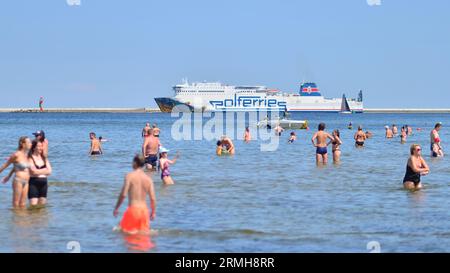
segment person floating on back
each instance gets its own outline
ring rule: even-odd
[[[119,209],[125,199],[128,197],[128,207],[124,214],[119,226],[122,231],[129,234],[149,234],[150,230],[150,220],[154,220],[156,216],[156,199],[154,189],[153,181],[143,170],[145,163],[145,158],[139,155],[135,155],[132,165],[133,171],[127,174],[124,180],[124,182],[113,213],[114,217],[117,217],[119,213]],[[149,212],[146,201],[148,195],[150,199],[151,212]]]
[[[410,158],[408,159],[405,177],[404,177],[403,181],[403,185],[405,189],[412,190],[420,190],[422,187],[421,180],[421,176],[429,174],[430,170],[427,164],[423,158],[421,152],[421,147],[417,144],[413,144],[410,148]]]
[[[101,146],[101,142],[96,138],[96,134],[92,132],[89,135],[91,142],[90,150],[89,151],[89,155],[99,155],[103,154],[103,151]]]
[[[318,132],[316,132],[313,136],[311,140],[314,147],[316,147],[316,163],[318,163],[323,162],[325,165],[328,161],[327,146],[331,144],[331,142],[335,140],[334,139],[330,134],[324,131],[326,127],[324,123],[320,123],[318,127]],[[327,143],[327,139],[330,139],[330,142]]]

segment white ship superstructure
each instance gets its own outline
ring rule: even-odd
[[[219,82],[215,82],[191,83],[185,82],[182,84],[176,85],[172,88],[176,96],[169,98],[154,98],[162,112],[171,112],[173,108],[178,105],[183,105],[188,107],[192,110],[211,111],[253,111],[260,110],[301,111],[340,112],[342,103],[345,97],[328,99],[321,95],[315,83],[302,83],[300,89],[299,93],[282,93],[277,90],[268,88],[264,86],[238,86],[226,85]],[[346,99],[352,112],[363,112],[362,92],[360,91],[358,99]]]

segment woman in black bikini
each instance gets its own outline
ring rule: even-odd
[[[421,154],[421,147],[417,144],[413,144],[410,149],[410,153],[411,155],[408,161],[405,176],[403,180],[403,185],[405,189],[412,190],[420,190],[422,187],[421,180],[421,176],[429,174],[429,168],[427,164],[423,158]]]
[[[30,175],[28,197],[31,206],[41,205],[45,205],[47,201],[47,194],[48,184],[47,177],[51,174],[52,170],[50,163],[48,159],[44,154],[45,153],[43,143],[38,141],[33,141],[32,146],[29,153],[29,160],[31,164],[30,171]]]

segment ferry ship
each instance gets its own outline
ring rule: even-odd
[[[254,111],[263,110],[267,111],[310,112],[336,112],[349,111],[353,113],[363,113],[363,97],[361,90],[356,99],[349,99],[344,96],[341,98],[325,98],[321,93],[315,82],[305,82],[301,84],[298,93],[283,93],[278,90],[268,88],[264,86],[238,86],[226,85],[219,82],[205,82],[189,83],[185,80],[184,83],[173,86],[175,97],[164,97],[154,98],[157,104],[162,112],[172,112],[172,108],[182,105],[193,111]],[[349,108],[342,110],[342,104]]]

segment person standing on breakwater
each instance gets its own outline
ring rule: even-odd
[[[354,136],[355,142],[355,146],[358,147],[363,147],[366,139],[367,138],[365,132],[364,134],[363,130],[361,126],[359,126],[357,131]]]
[[[341,152],[340,147],[342,144],[343,143],[341,139],[340,138],[340,131],[337,129],[333,131],[332,135],[334,139],[332,142],[333,161],[334,163],[338,163],[340,162],[340,158]]]
[[[442,123],[438,122],[440,123],[437,123],[432,131],[431,130],[430,137],[430,147],[432,155],[432,157],[443,157],[444,155],[444,153],[441,144],[441,140],[439,135],[439,131],[440,131],[442,127]]]
[[[161,145],[159,138],[154,136],[153,132],[152,134],[145,138],[142,148],[142,153],[145,159],[145,161],[146,169],[152,171],[156,171],[156,169],[158,158],[158,152],[159,148]]]
[[[99,155],[103,154],[103,152],[100,141],[96,138],[96,134],[92,132],[89,135],[91,142],[90,150],[89,151],[89,155]]]
[[[403,185],[405,189],[412,190],[420,190],[422,187],[421,180],[421,176],[429,174],[430,169],[427,164],[423,158],[421,154],[421,147],[417,144],[412,144],[410,150],[410,158],[408,159],[405,177],[404,177],[403,181]]]
[[[145,160],[143,156],[135,155],[132,165],[133,171],[127,174],[113,213],[114,217],[117,217],[119,213],[119,209],[123,202],[128,197],[128,206],[119,225],[122,231],[129,234],[133,234],[140,233],[149,234],[150,230],[150,220],[154,220],[156,216],[156,200],[153,182],[151,178],[143,172],[143,168],[145,164]],[[147,194],[149,196],[150,200],[151,213],[150,214],[146,202]]]
[[[152,125],[152,132],[153,136],[157,137],[158,139],[160,135],[160,129],[158,128],[156,123]]]
[[[327,146],[334,140],[333,136],[332,136],[328,133],[324,131],[326,126],[325,123],[320,123],[318,126],[318,132],[316,132],[313,136],[311,140],[314,147],[316,147],[316,162],[317,164],[321,162],[325,164],[328,162]],[[330,139],[330,142],[327,143],[327,139]]]
[[[30,165],[30,175],[28,196],[29,202],[31,206],[41,205],[42,206],[47,203],[47,198],[48,182],[47,177],[51,175],[52,169],[48,157],[45,156],[43,143],[35,140],[32,142],[32,146],[29,153]]]
[[[151,134],[151,130],[150,123],[146,123],[145,127],[142,129],[142,133],[141,134],[143,138],[144,138],[150,135]]]
[[[35,136],[35,140],[41,142],[43,146],[43,153],[45,157],[48,157],[48,148],[49,146],[48,141],[45,136],[45,132],[43,130],[39,130],[32,134]]]
[[[2,164],[4,165],[0,167],[0,173],[6,169],[12,163],[14,167],[8,176],[7,176],[1,181],[6,184],[14,172],[15,175],[12,186],[13,188],[13,199],[12,203],[14,208],[25,208],[28,194],[30,174],[30,164],[28,158],[28,152],[31,148],[32,144],[30,139],[27,137],[21,137],[18,144],[18,148],[16,152],[10,156],[6,163]]]
[[[159,151],[160,155],[159,165],[161,169],[161,179],[165,185],[170,185],[174,184],[174,182],[170,175],[169,166],[171,164],[175,164],[178,158],[179,158],[179,154],[177,153],[174,159],[172,160],[169,159],[167,154],[170,150],[163,148],[165,147],[161,147]]]
[[[390,139],[394,137],[393,134],[393,133],[389,126],[385,126],[386,133],[385,136],[386,138]]]
[[[43,106],[44,100],[45,99],[41,96],[39,100],[39,108],[40,112],[43,112],[44,110]]]
[[[251,136],[250,132],[249,127],[246,127],[244,134],[244,142],[246,142],[247,143],[251,141]]]

